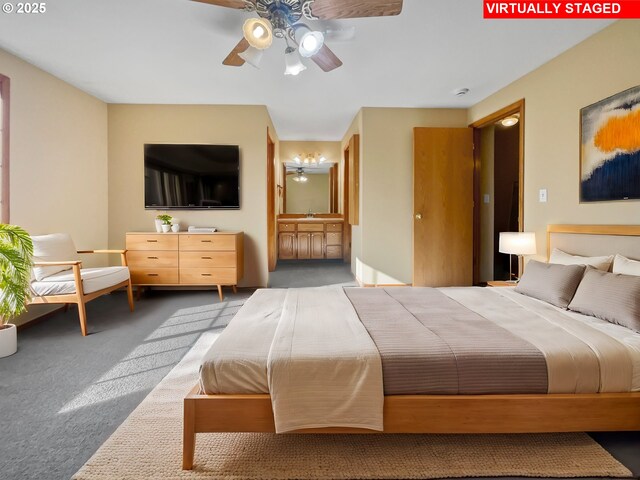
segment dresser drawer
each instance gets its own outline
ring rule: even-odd
[[[180,268],[199,268],[222,267],[236,267],[236,251],[205,251],[197,252],[189,251],[187,252],[180,252]]]
[[[343,224],[341,223],[327,223],[326,226],[326,231],[329,232],[342,232],[343,230]]]
[[[323,232],[324,230],[324,225],[321,223],[299,223],[297,228],[298,232]]]
[[[236,237],[233,235],[228,235],[220,234],[216,235],[206,234],[195,234],[191,235],[180,235],[180,251],[236,251]]]
[[[327,232],[326,235],[326,245],[342,245],[342,233],[332,232]]]
[[[130,270],[132,282],[134,284],[144,285],[151,284],[179,284],[178,268],[131,268]]]
[[[178,250],[178,235],[166,234],[135,234],[135,235],[126,235],[126,250]]]
[[[131,250],[127,252],[127,261],[130,268],[144,268],[149,267],[153,268],[162,267],[178,267],[178,251],[151,251]]]
[[[329,259],[338,259],[342,258],[342,247],[340,246],[326,246],[326,258]]]
[[[237,268],[211,268],[180,268],[180,283],[185,285],[190,284],[207,284],[214,285],[218,284],[225,285],[233,285],[237,283]]]
[[[278,226],[278,230],[281,232],[295,232],[296,228],[296,227],[295,223],[279,223]]]

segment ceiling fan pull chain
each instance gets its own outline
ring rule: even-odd
[[[307,0],[303,3],[302,8],[302,12],[304,16],[308,19],[313,20],[319,20],[319,18],[313,15],[312,11],[312,7],[315,0]]]

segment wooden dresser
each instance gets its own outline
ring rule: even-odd
[[[186,232],[172,233],[131,232],[126,234],[127,258],[133,284],[139,286],[217,286],[219,295],[222,301],[222,286],[232,286],[235,293],[237,285],[243,276],[244,259],[243,232],[190,233]]]

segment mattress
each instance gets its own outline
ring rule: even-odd
[[[561,310],[546,303],[519,294],[508,288],[446,288],[440,289],[395,287],[382,289],[344,288],[344,294],[349,301],[345,309],[353,308],[379,351],[383,375],[384,395],[421,394],[586,393],[640,391],[640,334],[595,318]],[[204,357],[200,377],[202,392],[209,394],[242,394],[269,393],[269,360],[288,290],[265,289],[255,291]],[[322,310],[317,310],[313,320],[321,325],[323,320]]]

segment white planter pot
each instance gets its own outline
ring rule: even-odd
[[[0,328],[0,358],[12,355],[17,352],[17,329],[15,325],[11,324],[7,324],[4,328]]]
[[[161,233],[162,231],[162,220],[155,219],[155,224],[156,232]]]
[[[168,233],[170,231],[171,227],[171,225],[162,224],[161,228],[163,233]]]
[[[180,225],[176,223],[175,223],[171,225],[171,231],[175,233],[179,232],[180,230]]]

